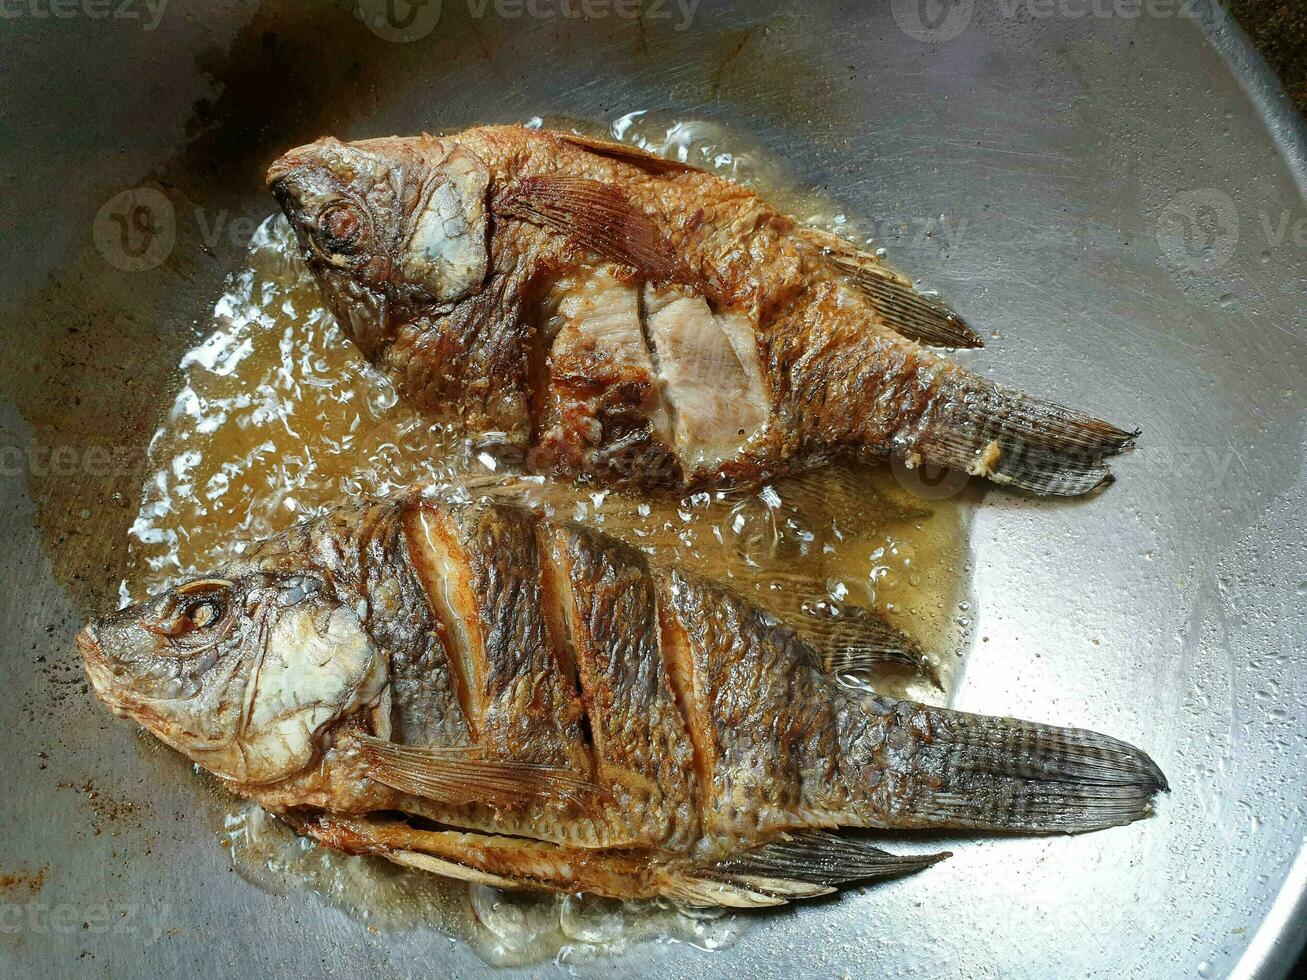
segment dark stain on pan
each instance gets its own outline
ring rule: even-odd
[[[746,50],[755,33],[755,29],[751,28],[742,33],[737,41],[712,75],[712,80],[709,90],[710,98],[717,98],[725,76],[732,63]]]
[[[114,603],[125,557],[124,540],[139,501],[147,442],[173,398],[178,359],[208,322],[211,304],[227,274],[239,268],[246,241],[233,229],[250,228],[273,209],[262,187],[265,165],[290,143],[348,126],[350,108],[367,111],[369,91],[388,83],[395,47],[372,36],[346,9],[308,6],[261,12],[240,31],[227,52],[213,51],[201,57],[198,68],[213,78],[215,95],[195,104],[186,151],[140,181],[166,195],[175,215],[176,242],[162,266],[147,271],[125,272],[109,264],[91,242],[92,215],[86,215],[87,244],[77,259],[5,318],[4,335],[30,339],[0,363],[0,386],[17,407],[30,431],[6,424],[8,440],[23,456],[37,520],[56,575],[83,610]],[[102,200],[121,188],[105,187]]]
[[[161,265],[148,271],[124,272],[108,264],[91,241],[92,215],[86,215],[87,242],[79,257],[0,323],[7,336],[29,338],[0,365],[0,387],[16,405],[30,432],[10,432],[12,445],[27,439],[28,487],[55,575],[84,611],[114,603],[124,568],[124,541],[140,498],[148,440],[176,393],[178,359],[206,328],[224,277],[240,268],[250,230],[273,209],[262,183],[265,166],[285,148],[332,132],[346,137],[378,134],[360,122],[376,117],[388,94],[424,85],[432,90],[430,128],[458,121],[442,116],[438,78],[496,60],[520,40],[520,23],[489,17],[479,21],[466,4],[446,4],[436,32],[416,44],[394,44],[374,35],[346,3],[265,6],[242,26],[227,49],[214,48],[197,58],[197,70],[212,79],[212,95],[197,102],[187,126],[187,149],[139,181],[165,195],[175,214],[176,242]],[[763,116],[814,110],[811,73],[777,47],[776,21],[771,28],[676,31],[668,21],[610,19],[584,25],[606,62],[615,59],[641,84],[665,92],[670,103],[697,106],[720,89]],[[749,105],[757,72],[793,71],[796,83],[795,105]],[[701,71],[667,77],[664,68],[674,50],[683,58],[686,47],[699,51]],[[559,24],[558,37],[575,41],[582,27]],[[99,200],[108,200],[120,187],[102,187]]]
[[[23,868],[12,871],[0,872],[0,896],[10,900],[16,895],[34,896],[40,892],[44,886],[49,866],[44,865],[34,871]]]

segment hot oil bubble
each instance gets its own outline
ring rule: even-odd
[[[471,439],[409,409],[386,377],[368,365],[326,311],[285,220],[266,220],[252,241],[248,267],[232,275],[214,309],[210,332],[181,360],[178,392],[149,448],[141,505],[129,535],[129,573],[121,588],[124,599],[141,597],[187,577],[210,574],[251,543],[336,506],[422,482],[462,500],[492,492],[483,481],[516,478],[491,441]],[[673,502],[542,482],[531,497],[547,512],[590,523],[666,560],[723,581],[768,609],[822,609],[839,602],[875,606],[935,657],[946,690],[969,636],[950,613],[968,599],[965,522],[961,508],[947,501],[923,501],[901,488],[884,467],[855,467],[837,480],[819,474],[753,489],[706,492]],[[554,955],[569,962],[659,937],[713,950],[734,942],[751,918],[648,901],[618,903],[592,897],[520,896],[441,879],[375,858],[349,857],[301,840],[280,822],[242,810],[227,832],[235,865],[254,884],[276,890],[307,889],[380,928],[438,928],[459,936],[492,963],[535,963]],[[841,206],[807,187],[748,136],[705,121],[632,113],[609,132],[579,126],[591,135],[621,138],[750,184],[802,221],[866,243],[859,225]],[[948,695],[927,682],[891,683],[859,677],[858,684],[938,703]],[[553,128],[570,128],[570,120],[545,120]]]
[[[626,930],[627,902],[597,896],[577,895],[567,895],[562,902],[560,922],[563,932],[571,939],[585,943],[596,944],[610,943],[619,940]]]
[[[512,952],[523,952],[538,942],[542,936],[559,928],[560,921],[559,910],[561,899],[557,896],[505,890],[475,883],[470,890],[472,907],[479,922],[504,945],[505,950]]]

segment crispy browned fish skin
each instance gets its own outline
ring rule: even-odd
[[[413,494],[325,516],[263,543],[216,578],[98,621],[80,641],[99,696],[227,779],[231,786],[325,843],[476,881],[558,891],[588,890],[616,897],[667,895],[706,904],[764,905],[822,893],[843,882],[915,870],[939,856],[897,858],[829,830],[842,827],[965,828],[985,831],[1078,832],[1131,822],[1145,815],[1165,778],[1144,752],[1106,736],[889,700],[841,687],[797,634],[722,586],[658,565],[618,541],[512,507],[473,505],[450,507]],[[343,654],[331,645],[280,681],[268,673],[296,650],[275,646],[280,620],[308,603],[331,629],[304,636],[341,636],[368,687],[338,691],[312,673],[335,670]],[[225,704],[244,705],[239,718],[218,726],[166,700],[171,691],[193,696],[189,665],[209,656],[208,677],[240,672],[203,642],[208,632],[256,664],[252,688],[235,686],[204,709],[221,717]],[[340,708],[314,717],[313,752],[288,773],[256,725],[289,717],[303,695]],[[357,617],[384,676],[362,659],[351,617]],[[255,762],[270,779],[241,776]],[[303,741],[293,729],[286,738],[289,753]],[[277,699],[274,712],[262,710],[266,690]]]
[[[270,169],[269,180],[338,319],[369,357],[386,370],[413,402],[526,453],[531,465],[622,483],[676,488],[725,480],[749,482],[848,454],[954,467],[1035,492],[1074,495],[1094,489],[1110,478],[1104,460],[1132,446],[1134,436],[1100,420],[996,386],[905,339],[904,334],[973,347],[980,342],[951,314],[843,240],[799,227],[751,191],[719,177],[627,147],[516,127],[486,127],[447,137],[386,138],[345,145],[329,138],[289,152]],[[442,231],[428,217],[452,213]]]

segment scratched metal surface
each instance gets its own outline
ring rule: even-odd
[[[408,44],[376,36],[344,6],[170,3],[158,16],[92,18],[90,5],[59,19],[22,4],[0,31],[0,288],[3,578],[0,712],[9,736],[0,760],[0,973],[11,976],[236,974],[479,975],[490,971],[465,948],[430,930],[379,935],[308,895],[270,896],[235,877],[213,831],[214,806],[181,760],[135,736],[85,696],[70,641],[88,606],[112,602],[146,440],[177,381],[171,372],[244,245],[236,220],[268,212],[259,174],[278,149],[324,133],[358,136],[557,114],[600,120],[643,107],[734,124],[877,224],[894,258],[995,334],[974,362],[1023,387],[1142,427],[1146,435],[1109,493],[1087,504],[1054,505],[988,492],[973,524],[979,627],[956,703],[965,708],[1099,728],[1149,748],[1175,787],[1152,821],[1083,838],[958,842],[954,858],[922,875],[762,918],[734,948],[712,954],[665,943],[634,948],[618,968],[654,977],[784,974],[1279,976],[1303,940],[1307,777],[1307,537],[1304,532],[1307,341],[1303,310],[1303,130],[1236,31],[1155,4],[1142,16],[1073,15],[1081,5],[951,3],[923,22],[919,3],[703,3],[685,31],[672,3],[670,19],[508,19],[447,0],[433,30]],[[175,244],[158,268],[127,273],[95,246],[96,212],[114,193],[150,180],[176,205]],[[578,972],[603,974],[616,965],[598,960]]]

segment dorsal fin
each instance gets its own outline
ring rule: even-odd
[[[803,229],[796,234],[810,252],[841,274],[864,295],[876,310],[885,326],[910,339],[930,345],[951,348],[980,348],[985,342],[961,317],[942,303],[915,290],[909,279],[884,265],[878,256],[866,252],[837,235],[813,229]]]
[[[691,172],[704,172],[697,168],[681,161],[669,159],[631,145],[569,133],[555,133],[556,138],[563,142],[602,156],[635,166],[654,174],[665,174]]]

